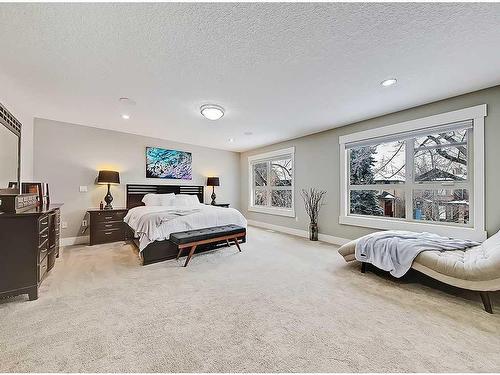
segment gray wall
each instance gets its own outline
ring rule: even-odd
[[[34,130],[34,179],[49,183],[52,203],[60,202],[64,203],[62,210],[62,221],[68,222],[68,228],[62,230],[62,238],[82,236],[81,223],[87,208],[98,207],[106,192],[106,185],[94,185],[98,169],[110,169],[119,171],[122,184],[118,186],[112,186],[113,203],[115,207],[125,206],[125,184],[130,183],[196,185],[205,185],[207,176],[213,175],[221,177],[221,186],[216,189],[217,201],[231,204],[238,209],[240,174],[238,153],[231,152],[112,131],[42,119],[35,119]],[[145,146],[155,146],[192,152],[193,162],[193,177],[192,181],[152,179],[145,179]],[[209,201],[212,188],[205,188],[205,201]],[[88,186],[88,193],[79,193],[79,186]]]
[[[482,104],[488,104],[488,115],[485,120],[486,202],[486,227],[489,236],[500,229],[500,166],[500,86],[491,88],[421,106],[308,136],[303,137],[243,153],[240,155],[241,181],[241,209],[247,219],[298,229],[307,229],[309,221],[298,193],[302,188],[315,187],[328,191],[327,201],[321,212],[319,221],[320,233],[344,238],[353,239],[371,232],[370,229],[339,224],[339,151],[338,136],[379,127]],[[248,156],[292,146],[296,146],[295,167],[296,219],[248,211]]]

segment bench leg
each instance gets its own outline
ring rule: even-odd
[[[485,311],[491,314],[493,314],[492,306],[489,293],[487,292],[480,292],[481,299],[483,303]]]
[[[361,273],[365,273],[366,271],[366,262],[361,262]]]
[[[241,250],[238,240],[237,236],[235,239],[234,237],[234,241],[239,251],[240,253],[241,251]]]
[[[192,246],[185,263],[184,266],[184,267],[188,267],[187,266],[191,258],[192,257],[197,246],[198,245],[193,245],[195,246]]]
[[[231,245],[228,239],[226,239],[227,246],[230,247]]]
[[[176,260],[178,260],[182,252],[183,248],[179,248],[179,251],[177,255]]]

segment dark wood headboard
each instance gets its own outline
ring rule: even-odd
[[[133,208],[138,206],[142,206],[145,204],[141,201],[145,195],[149,193],[158,194],[164,194],[169,193],[180,194],[197,195],[200,203],[204,203],[204,186],[197,186],[189,185],[191,186],[173,185],[146,185],[126,184],[126,203],[127,209]]]

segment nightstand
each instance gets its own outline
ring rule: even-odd
[[[229,208],[230,206],[230,204],[228,203],[216,203],[215,205],[214,203],[213,206],[222,207]],[[213,205],[209,203],[208,203],[205,204],[208,205]]]
[[[90,217],[90,245],[91,245],[121,241],[125,241],[127,238],[127,228],[123,220],[129,210],[121,207],[109,210],[91,209],[87,211]]]

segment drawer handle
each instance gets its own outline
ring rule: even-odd
[[[113,233],[111,232],[106,232],[103,234],[107,235],[111,235]]]
[[[48,236],[48,234],[43,234],[45,235],[41,235],[41,238],[47,238]]]
[[[110,216],[105,216],[105,219],[111,219],[114,217]]]
[[[48,221],[44,221],[40,223],[43,225],[47,225],[48,223]]]
[[[108,228],[114,226],[111,224],[107,224],[104,226]]]

